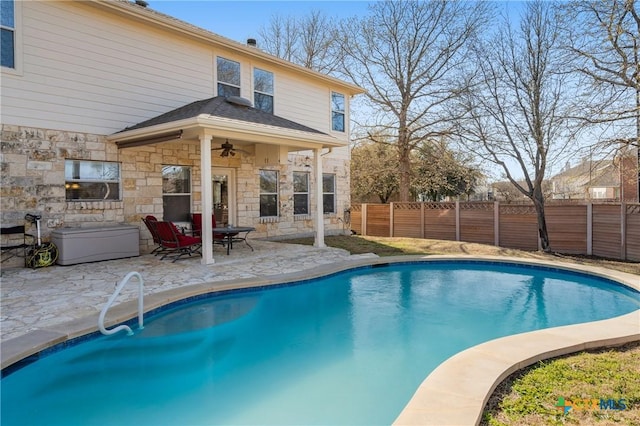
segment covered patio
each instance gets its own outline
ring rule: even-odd
[[[323,154],[337,147],[344,147],[346,143],[327,134],[284,118],[253,108],[247,99],[236,97],[217,97],[196,101],[125,129],[108,137],[109,141],[114,142],[120,150],[172,142],[178,142],[182,144],[198,144],[200,153],[212,153],[208,155],[200,155],[201,186],[193,189],[201,196],[201,212],[204,218],[214,214],[212,197],[207,194],[212,194],[212,168],[218,157],[234,156],[237,150],[255,156],[255,168],[261,165],[260,161],[276,165],[284,159],[270,161],[262,158],[258,159],[258,148],[276,147],[277,152],[297,152],[302,151],[311,153],[309,167],[314,179],[315,184],[310,190],[310,195],[314,201],[315,209],[309,212],[312,220],[316,247],[324,247],[323,196]],[[214,264],[212,225],[210,221],[203,221],[202,237],[203,241],[202,264]],[[245,226],[254,226],[254,223],[239,223]]]

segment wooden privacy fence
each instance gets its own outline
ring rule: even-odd
[[[356,204],[351,207],[351,230],[357,234],[373,236],[418,238],[473,242],[525,250],[539,250],[536,212],[532,205],[502,204],[498,202],[472,202],[412,203],[395,202],[388,204]],[[570,254],[591,255],[608,258],[635,261],[640,261],[640,204],[596,204],[592,203],[574,204],[551,204],[545,205],[545,211],[551,251]]]

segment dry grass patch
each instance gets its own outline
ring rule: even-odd
[[[325,243],[329,246],[345,249],[352,254],[374,253],[379,256],[412,255],[422,254],[427,255],[482,255],[505,256],[558,261],[602,267],[640,275],[640,263],[624,262],[593,257],[556,254],[548,254],[540,252],[530,252],[475,243],[439,240],[387,237],[354,236],[331,236],[325,237]],[[313,238],[300,238],[281,241],[287,243],[313,245]]]

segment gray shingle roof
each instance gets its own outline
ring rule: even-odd
[[[319,131],[290,120],[268,113],[252,107],[244,106],[229,102],[226,97],[219,96],[203,100],[196,101],[150,119],[126,128],[120,132],[144,128],[153,126],[196,117],[202,115],[208,115],[242,121],[250,123],[266,125],[319,134],[326,134]]]

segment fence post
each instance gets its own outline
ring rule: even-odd
[[[425,204],[423,201],[421,204],[420,215],[421,213],[421,238],[424,239],[425,237],[425,216],[424,212],[425,208]]]
[[[621,215],[620,219],[621,225],[621,248],[620,259],[627,261],[626,244],[626,207],[626,203],[621,202]]]
[[[587,219],[586,228],[587,226],[586,233],[587,255],[591,256],[593,252],[593,205],[590,201],[587,205]]]
[[[362,204],[361,213],[361,235],[366,236],[367,228],[366,224],[367,222],[367,206],[369,206],[365,203],[366,204]]]
[[[458,199],[455,203],[455,210],[456,230],[456,241],[460,241],[461,232],[460,231],[460,203]]]
[[[499,214],[499,201],[494,201],[494,245],[499,247],[500,245],[500,240],[499,236],[500,234],[499,229],[500,225]]]
[[[394,235],[394,202],[390,202],[390,208],[389,221],[390,219],[389,228],[389,237],[393,237]]]

